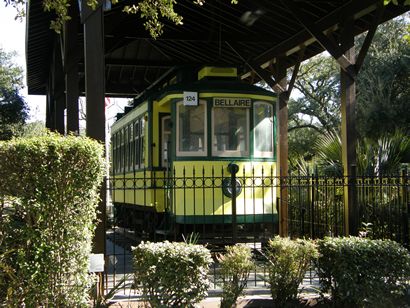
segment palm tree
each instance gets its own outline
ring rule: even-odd
[[[402,163],[406,161],[410,151],[410,137],[397,130],[394,134],[386,134],[376,140],[372,140],[366,138],[359,141],[356,149],[357,155],[357,175],[377,176],[398,174]],[[318,139],[315,145],[319,162],[320,170],[327,175],[339,176],[343,175],[342,152],[342,147],[340,135],[336,132],[328,132]]]

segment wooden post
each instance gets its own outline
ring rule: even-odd
[[[85,62],[85,79],[86,101],[86,112],[87,116],[86,127],[86,135],[105,144],[105,107],[104,103],[105,89],[105,73],[104,50],[104,14],[101,0],[96,10],[92,10],[87,5],[85,0],[82,0],[81,15],[82,21],[84,25],[84,40]],[[106,210],[106,189],[104,180],[100,193],[101,200],[98,207],[98,213],[97,218],[99,222],[95,231],[94,243],[93,248],[94,253],[105,253],[105,232]]]
[[[65,97],[63,91],[60,91],[57,96],[56,94],[55,103],[55,131],[63,135],[65,134],[65,113],[64,115],[65,109]]]
[[[356,98],[355,77],[350,74],[341,68],[341,111],[342,121],[341,125],[342,141],[342,159],[344,171],[344,176],[347,177],[344,190],[345,235],[358,235],[358,218],[356,196],[356,191],[352,184],[351,178],[352,176],[351,171],[356,165],[356,127],[355,120]],[[353,65],[355,62],[355,48],[354,44],[353,19],[349,18],[345,25],[344,34],[342,38],[341,46],[344,51],[344,55]]]
[[[279,234],[282,236],[288,236],[288,190],[287,186],[288,166],[288,109],[287,105],[288,101],[288,91],[282,91],[278,93],[278,101],[276,105],[277,127],[277,136],[278,140],[277,145],[277,174],[280,178],[281,184],[279,190],[279,196],[280,200],[279,209]],[[275,78],[279,86],[283,89],[287,89],[287,79],[285,61],[285,57],[277,57],[277,66]]]
[[[49,130],[54,130],[55,126],[54,119],[53,121],[54,115],[54,104],[52,90],[51,74],[50,72],[47,86],[46,105],[46,128],[51,129]]]
[[[64,118],[65,106],[64,83],[64,77],[62,60],[61,49],[59,43],[60,38],[56,35],[54,46],[52,61],[51,82],[52,86],[51,90],[52,90],[51,102],[52,106],[54,106],[52,115],[52,119],[51,119],[53,123],[52,128],[57,132],[63,135],[65,134],[65,123]]]
[[[71,132],[76,135],[79,135],[79,108],[78,104],[79,92],[79,86],[78,65],[80,57],[80,46],[78,46],[78,35],[79,13],[77,5],[74,4],[69,7],[69,14],[71,19],[66,22],[64,30],[64,59],[65,81],[66,93],[67,115],[67,133]]]

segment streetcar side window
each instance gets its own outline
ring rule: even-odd
[[[139,119],[138,119],[133,123],[134,125],[134,146],[135,156],[134,161],[135,169],[138,169],[140,165],[139,159],[140,149],[140,144],[139,142],[140,138]]]
[[[117,132],[116,135],[117,144],[116,145],[116,169],[117,173],[119,173],[121,172],[120,165],[121,160],[120,143],[121,143],[120,136],[120,132]]]
[[[124,129],[125,134],[124,137],[124,170],[125,172],[128,171],[128,165],[129,157],[128,153],[129,143],[129,134],[128,127],[127,125]]]
[[[213,106],[212,113],[212,156],[233,157],[241,157],[249,155],[249,109],[247,108],[214,107]]]
[[[128,135],[129,133],[128,142],[128,156],[129,156],[127,164],[128,164],[128,170],[133,170],[133,160],[134,162],[133,155],[133,139],[134,141],[133,134],[133,127],[132,123],[128,125]]]
[[[121,139],[120,148],[120,172],[123,172],[124,170],[124,129],[121,129],[120,134],[120,141]]]
[[[110,165],[112,174],[115,174],[116,172],[116,170],[114,169],[116,158],[116,136],[117,135],[113,134],[111,136],[111,163]]]
[[[253,115],[254,125],[254,157],[265,158],[273,158],[274,148],[274,142],[273,138],[274,132],[273,106],[271,104],[264,102],[255,102],[254,105]]]
[[[206,102],[201,100],[197,106],[186,106],[181,102],[177,104],[177,146],[176,151],[178,156],[206,156],[207,154],[206,113]]]
[[[140,125],[140,133],[139,140],[140,138],[139,156],[139,160],[140,168],[144,167],[145,151],[144,135],[145,133],[145,123],[144,116],[139,119]]]
[[[137,118],[133,124],[133,128],[134,132],[133,139],[134,140],[133,145],[133,150],[134,154],[133,159],[135,169],[142,168],[143,168],[144,164],[144,132],[145,128],[144,123],[144,117],[139,117],[141,118]]]

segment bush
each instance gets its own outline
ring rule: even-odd
[[[296,299],[298,291],[298,287],[302,282],[306,272],[308,270],[312,260],[317,257],[318,253],[316,247],[311,241],[298,239],[299,240],[292,240],[288,238],[282,238],[276,235],[275,239],[269,240],[266,255],[268,262],[268,267],[269,281],[272,297],[276,305],[283,306],[287,301]]]
[[[226,253],[218,258],[221,268],[221,273],[223,276],[223,290],[221,303],[221,307],[231,307],[235,304],[238,297],[242,294],[243,290],[246,285],[249,274],[254,265],[252,258],[251,249],[247,246],[243,244],[237,244],[233,246],[226,246]]]
[[[394,241],[388,240],[373,240],[365,238],[351,237],[344,238],[326,238],[318,242],[320,255],[317,266],[322,288],[326,291],[331,291],[332,298],[338,305],[357,306],[376,306],[378,307],[391,304],[394,299],[405,291],[405,284],[410,278],[410,256],[407,250]]]
[[[194,306],[192,305],[206,297],[209,286],[209,282],[207,277],[209,265],[212,261],[209,250],[202,246],[184,243],[171,243],[166,241],[158,243],[143,242],[133,249],[134,261],[134,273],[136,282],[141,288],[143,294],[152,307]]]
[[[99,185],[101,184],[105,167],[102,145],[88,138],[62,137],[56,134],[49,134],[44,136],[27,139],[16,139],[6,142],[0,142],[0,198],[2,202],[0,236],[0,277],[1,283],[0,301],[9,306],[41,307],[39,306],[62,307],[86,306],[91,277],[88,274],[88,261],[95,224]]]

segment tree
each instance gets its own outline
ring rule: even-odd
[[[375,36],[357,80],[357,126],[359,135],[363,138],[379,139],[385,132],[392,132],[399,130],[406,134],[410,134],[410,45],[405,41],[406,27],[410,23],[404,18],[399,18],[385,23],[379,26]],[[358,38],[358,44],[362,44],[363,36]]]
[[[301,67],[295,83],[295,88],[302,94],[297,99],[289,101],[289,107],[290,131],[297,129],[308,127],[322,133],[329,132],[340,125],[340,85],[339,71],[336,63],[331,57],[321,54],[305,62]]]
[[[321,54],[305,62],[301,67],[295,85],[297,92],[297,97],[290,100],[288,104],[289,112],[289,125],[288,129],[289,135],[289,157],[291,167],[295,167],[300,164],[300,159],[310,161],[315,154],[314,143],[321,135],[328,133],[340,126],[340,107],[339,72],[335,61],[330,57]]]
[[[410,134],[410,76],[410,46],[404,39],[409,20],[405,18],[397,18],[379,26],[357,80],[357,112],[356,119],[359,141],[367,139],[371,142],[375,142],[385,136],[386,131],[392,133],[399,131],[406,135]],[[299,156],[311,158],[316,152],[312,142],[321,136],[340,129],[340,83],[339,79],[340,71],[334,60],[328,56],[321,54],[309,60],[302,64],[295,87],[301,94],[295,99],[289,101],[289,156],[293,159]],[[360,35],[355,42],[358,47],[363,43],[364,35]]]
[[[13,62],[12,59],[15,54],[6,52],[0,48],[0,140],[6,140],[11,138],[16,135],[28,118],[28,108],[23,98],[19,93],[19,91],[23,86],[22,77],[23,79],[23,70]]]

